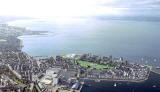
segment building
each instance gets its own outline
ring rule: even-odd
[[[73,83],[72,89],[74,89],[78,90],[80,86],[80,84],[79,83],[75,83],[74,85]]]
[[[57,75],[60,71],[60,68],[50,68],[46,70],[46,75],[51,76]]]
[[[59,78],[53,78],[53,86],[58,85],[59,81]]]

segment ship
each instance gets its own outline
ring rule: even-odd
[[[114,86],[115,87],[118,85],[115,83]]]
[[[156,69],[160,69],[160,67],[156,67]]]

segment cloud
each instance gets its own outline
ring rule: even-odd
[[[117,8],[160,8],[160,0],[113,0],[112,2],[108,3],[103,3],[103,5]]]
[[[106,2],[111,2],[112,0],[104,0],[69,0],[0,0],[0,15],[8,15],[21,16],[38,17],[45,17],[62,16],[87,16],[100,15],[104,15],[113,14],[117,13],[116,10],[109,7],[102,6],[99,4],[108,3]]]
[[[160,15],[159,10],[160,12],[160,0],[113,0],[113,1],[109,3],[104,3],[100,5],[102,5],[108,7],[116,8],[120,10],[122,14],[127,15],[141,15],[150,16],[154,15],[152,16],[156,16]]]
[[[154,14],[159,14],[160,6],[160,0],[0,0],[0,15],[7,15],[20,16],[39,17],[47,17],[60,16],[64,17],[65,16],[94,16],[113,15],[123,15],[131,13],[132,14],[146,14],[144,13],[145,11],[147,15],[148,14],[151,12],[154,12]]]

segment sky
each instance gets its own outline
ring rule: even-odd
[[[153,15],[157,16],[160,15],[160,0],[0,0],[0,16],[23,16],[27,17],[44,18],[60,16],[61,17],[77,17],[96,16],[110,16],[115,15],[119,16],[128,15]]]

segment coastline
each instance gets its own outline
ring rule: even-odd
[[[148,73],[147,79],[146,77],[144,80],[132,80],[126,79],[128,80],[123,79],[125,80],[121,79],[113,79],[115,78],[111,79],[96,79],[95,80],[106,81],[117,82],[121,81],[119,82],[133,82],[138,83],[143,82],[147,80],[150,74],[150,72],[154,72],[150,70]],[[23,46],[23,41],[22,40],[18,38],[20,36],[16,37],[18,39],[19,39],[22,43],[19,44]],[[94,80],[94,79],[87,79],[86,77],[86,80]],[[22,52],[27,53],[25,52],[21,50]],[[82,89],[81,87],[80,91]],[[24,36],[26,35],[21,35]],[[31,56],[30,54],[29,56]],[[34,57],[33,55],[32,57]],[[38,34],[37,33],[37,35],[38,35]],[[84,77],[84,79],[85,79],[85,78]]]
[[[102,81],[115,82],[127,82],[138,83],[142,83],[148,80],[150,75],[151,74],[149,74],[147,78],[143,80],[121,80],[107,79],[98,79],[98,80]],[[83,80],[88,80],[95,81],[96,79],[90,79],[86,78]],[[160,76],[160,74],[153,71],[150,71],[150,73],[154,73],[159,74]]]
[[[150,72],[154,72],[154,73],[157,73],[152,70],[150,70],[146,79],[143,79],[143,80],[129,80],[129,79],[126,80],[126,79],[89,79],[89,78],[80,78],[80,79],[84,79],[84,80],[100,80],[100,81],[113,81],[114,82],[114,81],[120,81],[120,82],[135,82],[135,83],[140,83],[140,82],[143,82],[147,80],[150,74]],[[45,58],[48,57],[49,58],[50,56],[42,57],[42,56],[38,56],[37,58],[42,57],[42,58]],[[22,43],[24,42],[22,40],[17,37],[17,39],[18,39],[23,42]],[[36,56],[32,56],[32,57],[35,57],[36,58]],[[26,35],[23,35],[23,36],[26,36]],[[27,53],[23,51],[22,52]],[[20,37],[20,36],[19,37]],[[23,45],[22,45],[23,46]],[[30,55],[31,56],[31,55]]]
[[[134,83],[140,83],[145,81],[148,80],[148,78],[150,74],[150,72],[153,72],[156,73],[155,71],[151,70],[149,71],[149,73],[146,79],[143,79],[143,80],[129,80],[129,79],[126,80],[126,79],[89,79],[89,78],[82,78],[83,80],[100,80],[100,81],[111,81],[111,82],[134,82]],[[42,33],[42,34],[41,33],[38,33],[38,34],[31,34],[31,35],[29,34],[28,35],[21,35],[21,36],[18,36],[16,37],[18,39],[21,41],[21,46],[23,46],[23,41],[19,37],[23,37],[23,36],[34,36],[34,35],[36,36],[36,35],[47,35],[48,33]],[[23,51],[22,52],[27,53]],[[32,56],[32,57],[35,57],[35,56]],[[157,73],[158,75],[159,73]],[[30,55],[31,56],[31,55]],[[49,56],[48,57],[49,57]],[[85,84],[85,83],[84,84]],[[82,89],[82,88],[81,88]]]
[[[119,82],[131,82],[138,83],[143,82],[149,79],[147,78],[143,80],[127,80],[129,79],[125,80],[119,79],[120,80],[116,79],[97,79],[101,81],[106,81]],[[84,78],[84,80],[98,80],[96,79],[92,79]]]
[[[123,81],[125,82],[121,81],[106,81],[96,82],[93,80],[89,80],[87,81],[86,79],[85,84],[83,87],[82,92],[160,92],[160,81],[159,83],[160,76],[153,72],[152,71],[148,79],[149,80],[147,80],[143,82],[137,82]]]
[[[153,70],[150,71],[160,75],[160,73],[157,72]]]

